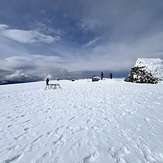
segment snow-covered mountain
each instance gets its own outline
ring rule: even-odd
[[[16,70],[13,74],[7,75],[3,77],[0,81],[0,84],[9,84],[20,83],[31,82],[39,80],[37,79],[39,78],[34,78],[31,76],[27,75],[21,70]],[[40,81],[40,78],[39,79]]]
[[[55,76],[56,76],[55,78],[52,74],[51,76],[51,73],[46,73],[30,74],[26,74],[24,71],[20,70],[16,70],[15,72],[10,74],[11,75],[2,75],[4,76],[0,78],[0,84],[8,84],[23,83],[32,82],[45,80],[47,77],[51,79],[53,78],[54,79],[59,78],[57,77],[62,78],[66,77],[65,76],[65,73],[63,72],[60,74],[56,74],[55,72]],[[57,72],[59,73],[62,71]],[[68,76],[67,73],[66,75]]]
[[[32,82],[45,80],[47,77],[54,80],[59,79],[66,79],[70,80],[75,79],[81,79],[90,78],[94,76],[95,75],[100,76],[101,72],[102,71],[85,71],[79,72],[81,71],[72,72],[68,72],[64,70],[60,69],[56,72],[47,72],[34,74],[30,74],[21,70],[17,70],[14,72],[10,73],[7,75],[4,73],[3,72],[0,76],[0,85],[3,84],[10,84],[21,83]],[[113,73],[113,77],[120,78],[121,78],[126,76],[128,72],[121,71],[119,72],[111,72]],[[103,71],[104,75],[105,78],[109,78],[110,71]]]
[[[45,90],[45,82],[37,82],[20,84],[4,85],[0,86],[0,149],[0,162],[3,163],[163,163],[163,116],[162,112],[163,100],[163,82],[154,85],[144,84],[136,84],[125,82],[121,79],[106,79],[93,82],[89,79],[84,80],[76,80],[73,82],[69,80],[51,81],[50,79],[50,84],[55,83],[60,84],[61,88]]]
[[[163,80],[163,60],[162,60],[159,58],[138,58],[136,62],[134,67],[144,67],[145,70],[150,73],[155,77],[159,79],[159,80]]]

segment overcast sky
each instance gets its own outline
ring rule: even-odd
[[[76,71],[102,71],[106,70],[111,71],[128,71],[134,64],[137,59],[146,57],[163,59],[163,0],[0,0],[0,72],[5,72],[21,70],[31,73],[40,72],[40,73],[47,72],[53,72],[61,70],[65,70],[69,72]]]

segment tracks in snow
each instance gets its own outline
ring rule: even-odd
[[[6,163],[15,162],[39,162],[71,163],[71,162],[86,163],[113,162],[117,163],[138,162],[163,162],[163,146],[161,145],[163,140],[159,135],[163,131],[158,126],[162,124],[163,118],[159,113],[161,109],[162,94],[146,91],[140,87],[135,86],[134,93],[130,91],[131,88],[124,84],[119,82],[115,83],[102,81],[98,83],[93,83],[84,81],[80,83],[62,83],[62,89],[43,91],[41,86],[32,90],[27,87],[24,91],[4,91],[1,97],[2,103],[2,108],[0,114],[0,143],[1,147],[0,152],[0,160]],[[156,101],[152,103],[149,102],[157,95]],[[152,145],[154,140],[157,145]],[[153,114],[151,114],[151,108]]]

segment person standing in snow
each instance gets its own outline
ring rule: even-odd
[[[103,72],[101,72],[101,80],[103,80]]]
[[[49,84],[49,78],[47,78],[46,81],[46,86],[50,85]]]
[[[110,73],[110,79],[112,79],[112,73]]]

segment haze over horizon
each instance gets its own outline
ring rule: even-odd
[[[22,0],[6,0],[0,2],[0,76],[14,73],[18,70],[26,74],[52,74],[94,71],[111,71],[123,74],[127,73],[138,58],[159,58],[163,59],[163,48],[162,44],[163,40],[163,21],[162,17],[163,13],[163,0],[136,0],[91,0],[87,1],[79,0]]]

